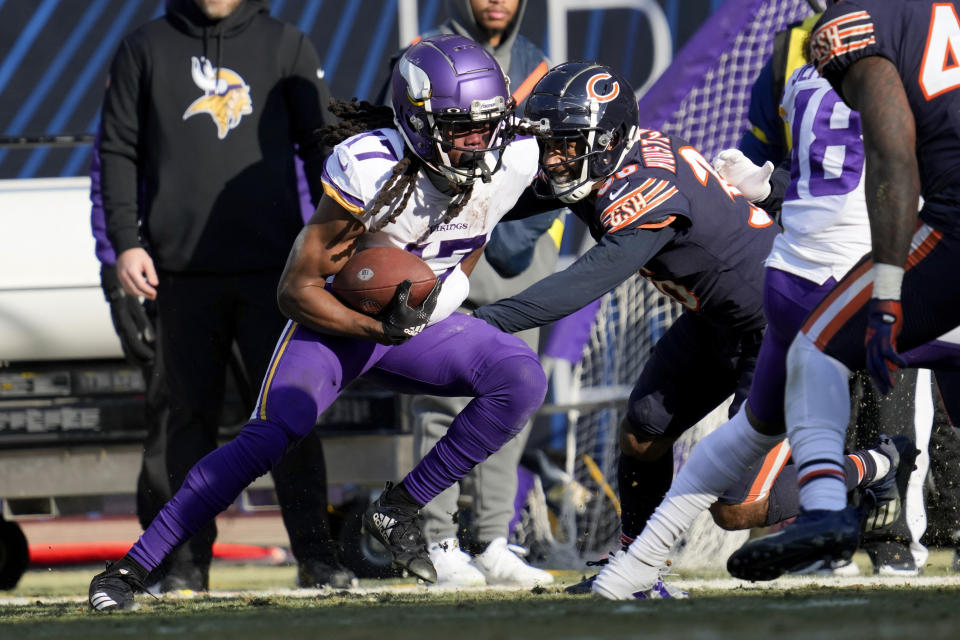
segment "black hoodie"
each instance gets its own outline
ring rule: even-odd
[[[293,147],[297,143],[315,202],[322,192],[320,179],[325,152],[316,133],[328,119],[329,90],[321,78],[318,56],[308,38],[294,27],[271,18],[265,0],[244,0],[230,16],[217,22],[207,19],[191,0],[168,0],[166,16],[145,24],[123,40],[111,66],[101,122],[102,187],[108,234],[117,252],[146,244],[159,270],[178,272],[233,273],[282,269],[293,240],[302,226],[296,183]],[[143,211],[142,239],[138,233],[138,197]]]

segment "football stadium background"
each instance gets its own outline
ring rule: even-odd
[[[0,138],[92,135],[96,128],[109,64],[123,36],[147,20],[162,15],[165,0],[0,0]],[[309,34],[319,54],[327,80],[335,97],[373,99],[387,78],[389,56],[415,35],[446,19],[445,0],[271,0],[271,13]],[[661,9],[654,18],[668,24],[668,33],[651,34],[651,13],[623,8],[604,8],[631,2],[529,0],[520,32],[546,51],[551,51],[547,6],[568,6],[565,48],[568,58],[596,59],[616,67],[638,88],[650,79],[655,46],[666,46],[671,54],[680,48],[721,0],[647,0]],[[0,148],[0,179],[85,175],[88,169],[90,144],[75,147]],[[401,21],[414,14],[415,22],[403,26],[409,39],[401,37]]]
[[[553,61],[593,58],[619,69],[637,89],[644,123],[690,139],[707,156],[736,143],[744,126],[750,84],[770,50],[772,32],[811,12],[805,0],[529,0],[521,31],[551,55]],[[636,277],[600,301],[551,328],[543,356],[554,387],[531,438],[532,448],[551,453],[525,461],[524,487],[531,497],[516,535],[547,564],[573,567],[607,552],[618,534],[615,433],[627,394],[653,344],[677,315],[677,305]],[[49,178],[73,185],[71,229],[57,228],[56,239],[79,250],[90,241],[85,180],[108,67],[122,36],[145,21],[163,14],[164,0],[0,0],[0,178],[19,189]],[[142,426],[142,396],[135,387],[137,375],[116,358],[111,365],[88,361],[37,366],[15,362],[0,371],[0,382],[9,385],[0,398],[0,447],[16,451],[16,457],[0,452],[0,499],[8,519],[88,511],[110,512],[110,507],[93,499],[102,486],[132,492]],[[272,13],[308,32],[320,55],[325,75],[335,96],[373,99],[387,78],[389,56],[418,34],[446,18],[445,1],[431,0],[273,0]],[[327,458],[332,485],[345,481],[367,486],[404,474],[410,457],[397,455],[405,412],[394,395],[355,384],[320,420],[328,437],[338,428],[354,437],[329,442]],[[56,264],[59,254],[44,244],[42,232],[18,238],[8,233],[0,259],[0,313],[13,296],[35,293],[39,283],[18,284],[12,274],[31,274],[19,261],[30,245],[41,260]],[[725,541],[708,524],[686,548],[700,562],[717,563]],[[80,382],[106,378],[109,402],[86,395],[69,404]],[[106,317],[92,256],[82,255],[94,265],[82,287],[87,298]],[[567,260],[581,248],[582,228],[572,223],[563,241]],[[359,431],[389,432],[375,447],[354,439]],[[50,335],[66,341],[72,334],[53,324]],[[229,414],[224,425],[242,424],[243,412]],[[48,344],[44,359],[66,359]],[[55,395],[63,416],[47,410]],[[682,462],[690,442],[681,443],[677,459]],[[63,289],[63,283],[47,282],[48,291]],[[106,340],[116,351],[115,338],[108,329]],[[85,500],[70,502],[71,494],[85,494]],[[341,536],[348,542],[356,533],[348,529]],[[135,380],[121,391],[116,382]],[[41,320],[33,313],[22,325]],[[0,315],[0,327],[12,324]],[[45,446],[44,459],[35,448]]]
[[[295,568],[275,565],[283,551],[264,549],[263,564],[215,564],[208,597],[142,599],[146,611],[95,617],[86,608],[86,591],[94,567],[58,565],[51,558],[66,545],[42,542],[30,545],[47,563],[35,562],[16,588],[0,592],[0,638],[131,637],[202,637],[206,640],[261,638],[416,638],[451,635],[462,638],[842,638],[956,637],[959,579],[949,574],[950,551],[939,552],[920,578],[800,578],[761,585],[727,579],[723,567],[729,542],[708,524],[694,529],[678,551],[674,581],[693,592],[694,600],[620,603],[564,595],[561,586],[594,571],[581,564],[616,547],[615,431],[627,393],[651,347],[678,312],[675,304],[634,278],[551,332],[544,359],[554,386],[537,422],[553,460],[524,460],[535,471],[521,527],[523,540],[549,568],[578,567],[579,571],[558,572],[558,587],[530,591],[448,592],[418,588],[407,580],[364,581],[363,588],[349,593],[291,589]],[[92,256],[85,177],[108,65],[123,35],[163,11],[164,0],[0,0],[0,503],[0,589],[10,589],[26,565],[26,543],[18,524],[41,540],[80,541],[86,521],[112,522],[109,513],[123,513],[127,527],[106,554],[121,554],[140,529],[131,514],[139,432],[131,427],[143,407],[120,405],[117,394],[75,429],[47,428],[46,414],[33,406],[81,381],[118,380],[84,361],[63,370],[17,362],[10,348],[23,333],[49,336],[61,351],[77,342],[78,309],[67,301],[79,291],[99,306],[114,353],[113,367],[121,366]],[[640,90],[643,124],[688,138],[708,156],[737,142],[745,123],[750,84],[770,51],[772,33],[810,12],[805,0],[529,0],[521,32],[559,61],[578,58],[596,59],[618,68]],[[388,55],[445,17],[444,0],[272,0],[272,13],[310,33],[335,96],[372,98],[386,78]],[[77,218],[70,224],[43,226],[47,210],[10,206],[2,185],[53,184],[35,178],[71,181],[74,193],[62,215]],[[46,269],[74,276],[65,260],[71,242],[86,260],[77,286],[47,289],[57,302],[31,325],[17,326],[12,304],[18,296],[44,295],[36,273]],[[388,422],[398,414],[392,398],[366,390],[330,412],[333,423]],[[328,468],[346,461],[355,482],[373,487],[371,472],[399,477],[405,470],[372,456],[357,464],[356,444],[328,450]],[[219,521],[221,541],[273,520],[269,538],[284,539],[276,514],[257,518],[256,490],[243,496],[242,517]],[[128,443],[133,463],[115,477],[118,442]],[[125,496],[75,497],[95,485]],[[568,255],[578,251],[578,237],[569,233],[563,246]],[[675,451],[680,462],[691,444],[688,438]],[[120,431],[109,431],[111,414],[121,425]],[[344,495],[333,494],[332,501],[342,508]],[[341,539],[357,540],[357,532],[346,531]],[[694,437],[711,427],[707,419]]]

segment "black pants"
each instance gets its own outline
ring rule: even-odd
[[[892,391],[886,396],[880,394],[865,371],[856,371],[851,380],[851,426],[848,430],[847,450],[870,448],[876,445],[877,438],[881,433],[889,436],[904,435],[916,446],[915,411],[915,393],[917,389],[917,372],[913,369],[905,369],[897,372],[896,384]],[[895,522],[882,530],[864,534],[862,548],[867,551],[875,565],[906,561],[910,554],[908,547],[911,541],[911,533],[906,521],[906,505]],[[919,393],[928,393],[928,389],[921,389]]]
[[[930,474],[927,485],[928,495],[928,528],[923,541],[929,545],[946,546],[957,546],[960,541],[960,430],[951,424],[944,402],[947,398],[956,403],[957,395],[955,391],[957,374],[938,373],[934,382],[934,419],[929,448],[930,456]],[[946,377],[950,378],[954,386],[947,390]],[[956,407],[950,407],[955,415]],[[953,424],[958,424],[955,418]]]
[[[161,273],[156,304],[157,357],[148,384],[147,415],[148,430],[137,494],[138,518],[146,528],[165,503],[171,499],[194,464],[217,446],[217,433],[221,418],[226,377],[234,343],[256,394],[285,321],[276,305],[276,288],[280,272],[226,276]],[[297,561],[328,557],[332,550],[327,515],[326,474],[321,440],[315,431],[290,450],[272,474],[283,519]],[[193,565],[206,572],[211,560],[216,527],[212,521],[168,557],[160,572],[176,571],[177,566]],[[246,415],[252,410],[252,396],[244,399]]]

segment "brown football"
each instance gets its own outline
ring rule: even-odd
[[[412,284],[409,306],[417,306],[431,292],[437,277],[430,267],[416,255],[395,247],[373,247],[358,252],[349,259],[331,283],[332,292],[347,306],[370,315],[376,314],[391,301],[399,284],[404,280],[410,280]]]

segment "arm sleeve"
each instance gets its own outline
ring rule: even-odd
[[[91,230],[95,241],[95,254],[99,262],[103,265],[111,266],[116,264],[116,254],[107,236],[106,225],[106,219],[103,204],[101,181],[101,164],[99,148],[100,144],[100,133],[98,129],[92,147],[90,169]]]
[[[128,249],[140,246],[138,222],[138,161],[142,107],[140,103],[140,69],[128,43],[124,41],[114,59],[110,71],[110,80],[105,96],[101,119],[100,159],[101,163],[100,183],[107,235],[117,255]]]
[[[562,209],[565,204],[557,199],[546,199],[537,197],[533,191],[533,187],[529,186],[524,191],[516,203],[506,215],[501,220],[506,221],[519,220],[553,210]]]
[[[479,308],[473,314],[490,324],[510,333],[544,325],[564,317],[592,302],[634,274],[672,239],[677,233],[671,226],[655,230],[633,229],[603,236],[599,242],[568,268],[545,278],[515,296]]]
[[[765,210],[780,225],[780,217],[785,193],[791,179],[790,174],[790,159],[786,158],[774,171],[769,180],[771,191],[767,198],[754,204]]]
[[[540,236],[552,226],[560,212],[550,211],[526,219],[503,222],[496,225],[485,249],[485,256],[490,264],[501,277],[508,278],[513,277],[524,271],[531,264],[535,247]]]
[[[290,26],[295,35],[296,48],[292,71],[285,83],[285,95],[290,115],[294,141],[298,147],[298,154],[303,161],[305,177],[315,207],[324,193],[321,179],[325,159],[331,150],[322,143],[321,129],[331,123],[335,117],[328,111],[331,95],[328,85],[321,77],[322,71],[316,50],[307,37]]]

